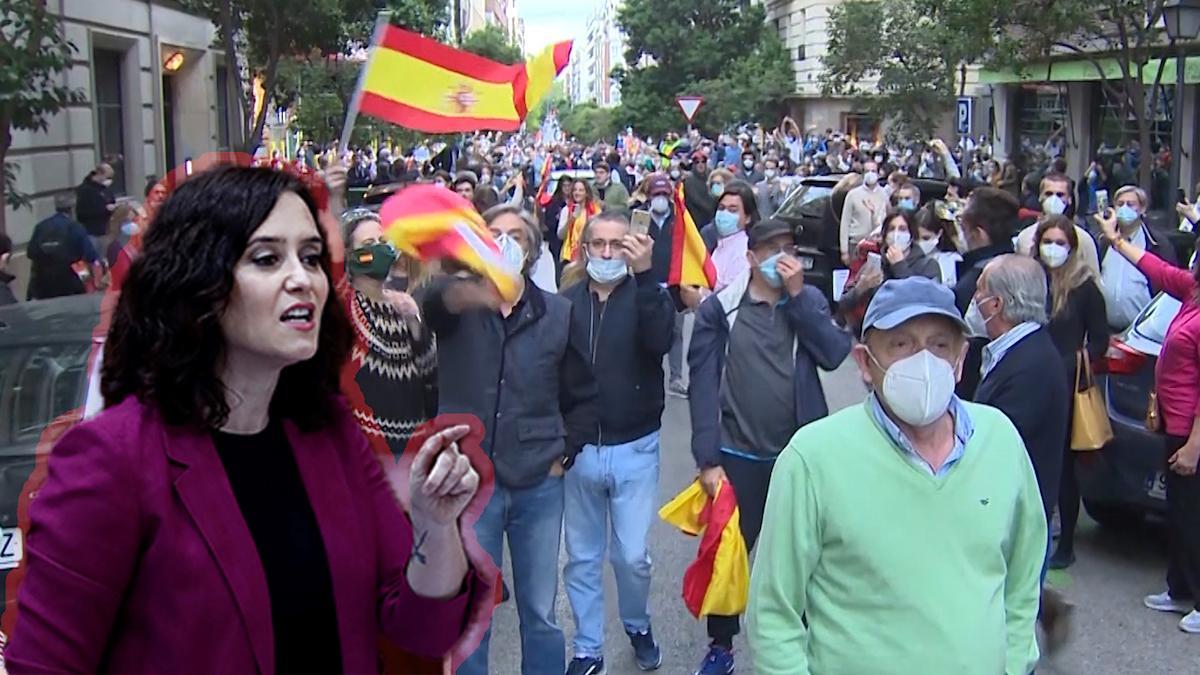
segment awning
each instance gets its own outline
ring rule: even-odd
[[[1103,70],[1106,78],[1119,82],[1123,77],[1118,59],[1102,58],[1095,62],[1081,60],[1034,64],[1027,66],[1021,73],[1008,69],[980,69],[977,80],[981,84],[991,84],[1100,81],[1101,77],[1096,67],[1097,63]],[[1192,56],[1185,59],[1185,83],[1190,84],[1200,84],[1200,56]],[[1174,84],[1176,80],[1176,59],[1170,56],[1163,65],[1161,84]],[[1142,68],[1142,82],[1152,85],[1157,75],[1161,59],[1152,59]]]

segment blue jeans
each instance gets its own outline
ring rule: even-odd
[[[626,631],[640,633],[650,629],[649,602],[651,562],[647,546],[647,536],[655,515],[659,469],[659,431],[636,440],[616,446],[585,445],[566,477],[564,523],[568,561],[564,570],[564,582],[577,627],[573,646],[576,657],[602,658],[603,654],[605,607],[603,595],[603,563],[607,546],[617,583],[619,613]],[[608,519],[612,524],[609,546]]]
[[[562,528],[564,478],[548,477],[538,485],[524,489],[509,489],[497,483],[492,497],[475,527],[479,545],[492,556],[498,567],[503,568],[503,542],[506,534],[512,560],[513,590],[519,618],[523,675],[561,675],[565,670],[565,640],[562,630],[555,622],[555,603],[557,594],[559,545]],[[458,668],[458,675],[488,675],[488,651],[491,634],[490,628],[475,653]]]

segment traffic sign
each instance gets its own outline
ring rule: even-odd
[[[704,98],[700,96],[678,96],[676,100],[686,119],[689,124],[692,122],[698,110],[704,102]]]
[[[973,99],[969,97],[959,97],[957,100],[957,133],[960,135],[970,135],[971,133],[973,114]]]

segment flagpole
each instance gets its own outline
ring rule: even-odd
[[[361,68],[355,90],[348,109],[339,145],[339,157],[348,150],[354,126],[357,120],[365,79],[370,63],[370,52],[367,61]],[[370,49],[371,53],[379,43],[389,20],[390,12],[382,11],[378,13],[371,41]]]

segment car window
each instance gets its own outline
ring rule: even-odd
[[[831,196],[833,192],[833,187],[813,185],[802,185],[787,197],[776,213],[777,216],[797,218],[801,217],[804,206],[823,197]]]
[[[12,443],[36,442],[45,428],[57,417],[81,405],[85,394],[85,375],[91,345],[84,343],[45,346],[34,349],[26,359],[21,360],[19,369],[11,379],[13,390],[11,414]]]
[[[1134,322],[1133,329],[1140,336],[1158,343],[1162,344],[1169,326],[1181,307],[1181,303],[1174,298],[1164,293],[1159,293],[1143,311]]]

